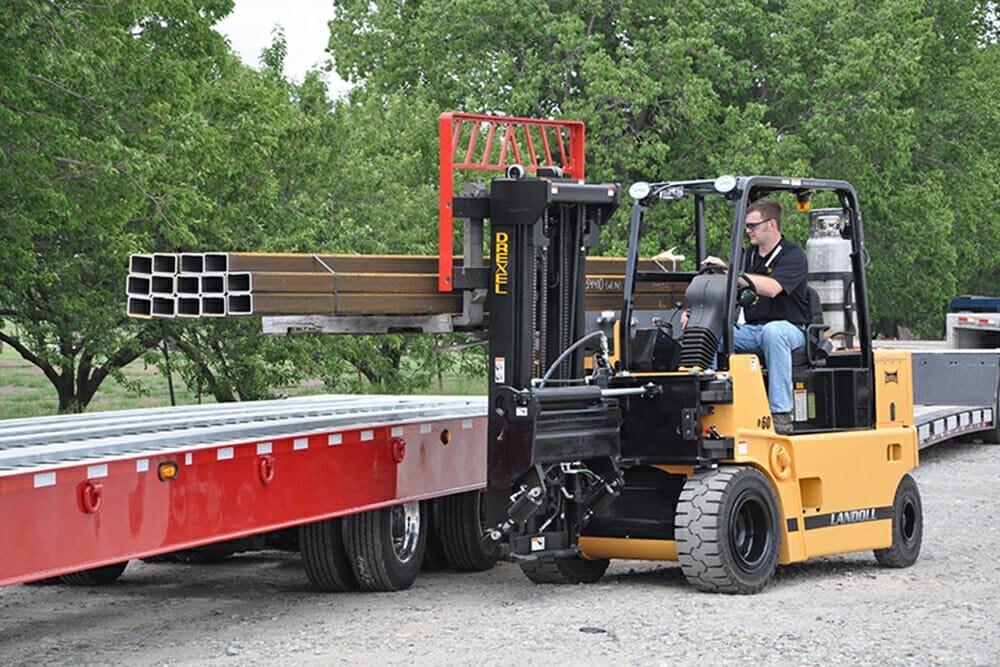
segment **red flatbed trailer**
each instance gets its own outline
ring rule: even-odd
[[[483,488],[486,476],[486,402],[479,398],[377,396],[322,396],[264,402],[98,413],[5,421],[0,429],[0,541],[7,546],[0,555],[0,585],[17,584],[298,525]]]

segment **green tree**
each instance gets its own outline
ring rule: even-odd
[[[354,100],[386,100],[402,94],[410,103],[438,109],[580,119],[588,125],[588,175],[594,181],[705,177],[725,173],[786,173],[845,178],[859,187],[865,212],[873,261],[870,280],[875,315],[884,333],[904,322],[927,334],[940,329],[942,305],[957,291],[995,286],[998,265],[996,193],[996,106],[999,99],[995,4],[966,0],[854,0],[833,6],[818,0],[696,0],[686,3],[631,0],[543,1],[458,0],[439,2],[338,0],[329,44],[340,74],[358,84]],[[649,251],[679,242],[690,254],[691,240],[676,220],[660,218],[646,239]],[[625,237],[624,215],[609,228],[604,250],[621,252]],[[801,241],[805,236],[805,216],[791,216],[790,234]],[[726,226],[710,235],[710,244],[722,246]],[[915,266],[924,280],[911,280]]]
[[[196,2],[112,2],[97,6],[35,0],[15,0],[0,7],[0,161],[0,263],[4,268],[0,285],[0,338],[43,371],[59,393],[59,411],[80,411],[87,405],[101,383],[158,342],[157,328],[125,326],[122,277],[128,253],[154,245],[173,245],[188,237],[186,214],[199,197],[177,173],[172,139],[182,133],[191,144],[199,143],[191,113],[198,86],[227,51],[224,41],[210,27],[233,3],[223,0]]]

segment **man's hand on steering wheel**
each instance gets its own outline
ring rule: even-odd
[[[702,262],[697,274],[700,275],[710,273],[724,273],[728,271],[728,268],[723,260],[714,256],[707,256]]]

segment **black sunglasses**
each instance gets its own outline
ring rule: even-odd
[[[746,223],[745,225],[747,230],[755,230],[759,226],[769,222],[772,218],[768,218],[756,223]]]

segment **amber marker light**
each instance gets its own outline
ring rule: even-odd
[[[158,476],[161,481],[171,481],[176,479],[179,474],[179,468],[176,462],[171,461],[162,463],[158,467]]]

